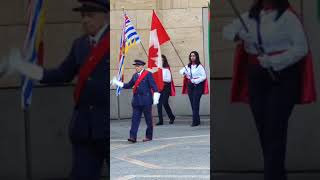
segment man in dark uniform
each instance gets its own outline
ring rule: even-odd
[[[72,118],[70,124],[69,133],[72,146],[72,165],[71,180],[96,180],[100,179],[103,165],[109,155],[107,146],[109,143],[109,87],[106,86],[109,81],[109,58],[110,60],[109,50],[110,33],[109,26],[109,1],[105,0],[78,0],[82,5],[72,10],[81,13],[82,18],[82,23],[85,34],[74,41],[71,50],[66,58],[58,68],[47,70],[33,64],[23,61],[18,50],[10,54],[10,61],[11,67],[22,74],[46,84],[50,84],[70,82],[78,75],[78,79],[75,88],[74,95],[75,105]]]
[[[132,123],[131,125],[130,136],[128,141],[134,143],[137,141],[137,133],[139,126],[142,113],[144,114],[146,123],[147,124],[146,135],[145,139],[143,139],[143,143],[144,142],[152,140],[153,133],[152,112],[152,104],[157,105],[159,100],[160,94],[158,90],[151,72],[144,69],[145,62],[139,60],[135,60],[133,65],[134,65],[137,72],[133,75],[131,80],[127,83],[123,83],[119,81],[114,77],[112,80],[112,84],[115,85],[115,84],[123,88],[128,89],[134,86],[133,91],[132,107],[133,107]]]

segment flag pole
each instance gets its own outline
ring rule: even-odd
[[[142,49],[143,49],[146,56],[148,59],[148,55],[147,52],[142,43],[143,42],[140,42]]]
[[[170,39],[170,43],[175,51],[179,59],[184,67],[186,66],[183,62],[176,49],[174,45]]]
[[[23,113],[24,115],[24,119],[25,137],[25,160],[26,172],[26,176],[27,180],[32,180],[32,157],[31,148],[30,143],[31,145],[30,122],[30,114],[28,106],[27,108],[26,106]]]
[[[185,68],[186,72],[188,72],[188,71],[185,64],[183,62],[181,58],[178,53],[178,52],[175,47],[171,40],[169,40],[178,57],[184,68]],[[191,72],[191,69],[190,70]],[[192,77],[191,76],[191,78],[192,78]]]
[[[114,89],[116,90],[117,99],[117,103],[118,111],[117,110],[118,116],[118,120],[120,120],[120,112],[121,114],[120,109],[120,99],[119,95],[121,94],[117,94],[117,89],[119,88]],[[123,17],[124,17],[126,13],[125,12],[123,5],[121,8],[122,9]],[[122,28],[124,28],[123,26]],[[124,23],[125,25],[125,22]]]

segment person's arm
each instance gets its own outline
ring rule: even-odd
[[[172,78],[171,80],[171,74],[169,69],[165,69],[165,68],[161,71],[163,71],[163,81],[166,82],[171,82]]]
[[[275,71],[279,71],[291,65],[296,63],[300,60],[305,56],[307,55],[308,51],[308,45],[303,27],[299,19],[294,14],[290,12],[287,18],[287,22],[284,27],[287,31],[289,35],[292,46],[283,53],[277,55],[269,56],[268,59],[269,60],[272,67]]]
[[[184,76],[189,79],[190,79],[191,75],[189,71],[187,70],[188,68],[188,66],[183,67],[185,68],[180,69],[179,74],[183,75]],[[189,70],[191,71],[191,67]]]
[[[77,65],[75,54],[75,43],[74,43],[70,52],[66,58],[59,66],[59,67],[51,69],[44,69],[43,76],[43,77],[40,82],[40,83],[44,83],[48,84],[53,83],[63,83],[72,81],[77,73],[78,73],[79,65],[78,63]]]
[[[134,78],[134,74],[131,79],[128,83],[123,83],[123,88],[125,89],[129,89],[133,87],[135,83]]]

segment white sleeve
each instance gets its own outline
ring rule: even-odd
[[[230,41],[233,41],[238,33],[243,30],[244,30],[243,25],[241,23],[240,19],[236,18],[238,19],[233,20],[232,23],[229,24],[224,27],[223,28],[223,32],[222,30],[223,36],[223,38]],[[241,15],[241,16],[244,20],[245,22],[248,18],[249,13],[247,12]]]
[[[206,73],[204,67],[201,65],[200,64],[197,68],[198,73],[199,71],[200,77],[196,79],[194,79],[194,80],[196,84],[198,84],[202,82],[206,79]]]
[[[286,25],[282,28],[286,28],[288,33],[289,34],[292,45],[287,51],[278,55],[270,56],[270,59],[269,59],[274,70],[278,71],[283,69],[297,62],[307,55],[308,51],[308,45],[303,27],[299,19],[293,13],[289,12],[287,17],[288,19]]]
[[[183,75],[184,73],[185,75],[186,71],[187,66],[185,67],[181,69],[180,68],[179,74]]]
[[[164,82],[171,82],[171,74],[169,69],[164,69],[166,68],[162,69],[163,79]]]

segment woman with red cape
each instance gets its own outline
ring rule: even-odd
[[[189,63],[188,65],[181,69],[179,73],[184,76],[182,91],[182,94],[188,94],[192,110],[192,122],[191,127],[200,125],[200,114],[199,116],[200,104],[201,96],[204,94],[209,94],[208,83],[205,70],[200,61],[200,59],[199,55],[197,51],[192,51],[189,55]]]
[[[159,120],[159,122],[155,125],[163,125],[163,119],[162,110],[162,106],[164,107],[170,120],[169,123],[169,124],[173,124],[175,119],[175,117],[173,114],[169,104],[169,97],[171,96],[175,96],[175,86],[172,77],[170,66],[167,59],[165,55],[162,55],[162,61],[163,67],[162,71],[163,77],[164,87],[162,91],[159,93],[161,93],[160,97],[159,102],[157,105]]]
[[[242,42],[237,47],[235,57],[231,101],[248,103],[252,112],[259,135],[264,159],[264,180],[286,180],[285,164],[288,122],[295,105],[300,104],[312,103],[316,100],[316,96],[313,75],[312,58],[305,33],[301,22],[290,6],[288,0],[256,0],[249,11],[243,14],[242,19],[248,28],[247,32],[239,18],[235,20],[224,28],[223,33],[225,39]]]

